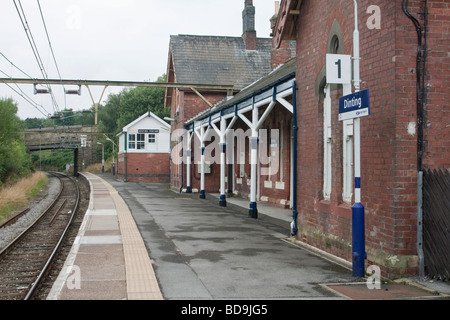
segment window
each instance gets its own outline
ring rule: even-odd
[[[129,138],[128,147],[130,149],[135,149],[136,147],[136,135],[134,134],[129,134]]]
[[[331,44],[331,52],[335,54],[337,54],[339,51],[339,39],[337,35],[335,35],[332,37]]]
[[[130,149],[134,149],[141,150],[145,149],[145,134],[129,134],[129,138],[128,147]]]
[[[148,139],[148,143],[152,144],[155,143],[156,143],[156,134],[151,133],[150,135],[149,133]]]
[[[142,150],[145,149],[145,134],[137,134],[137,141],[136,146],[138,150]]]

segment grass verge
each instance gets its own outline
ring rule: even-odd
[[[23,178],[14,183],[9,185],[5,184],[0,190],[0,223],[9,217],[11,213],[26,205],[31,199],[37,195],[48,182],[48,176],[42,172],[36,172],[25,178]]]

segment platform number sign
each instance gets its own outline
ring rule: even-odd
[[[326,54],[326,79],[328,84],[351,84],[351,55]]]

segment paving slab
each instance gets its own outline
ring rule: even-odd
[[[374,288],[370,289],[367,285],[367,283],[348,283],[346,284],[325,284],[324,287],[347,299],[356,300],[382,300],[429,299],[449,299],[450,296],[429,289],[425,287],[420,287],[416,285],[407,284],[383,283],[381,284],[379,289]]]
[[[396,299],[402,294],[405,299],[409,296],[432,298],[436,296],[429,292],[403,286],[401,293],[398,285],[371,292],[366,285],[357,285],[364,279],[352,277],[351,264],[341,259],[334,259],[295,243],[289,238],[291,217],[291,209],[273,208],[265,204],[258,204],[259,215],[257,220],[248,217],[248,200],[240,198],[228,198],[226,207],[218,206],[218,194],[207,194],[205,199],[200,199],[198,194],[186,194],[171,190],[168,184],[161,184],[117,181],[112,175],[101,175],[118,192],[129,208],[143,239],[164,298],[169,300],[192,299],[257,299],[342,300],[362,298],[371,295],[380,295],[386,299]],[[341,288],[345,288],[347,295],[340,292]],[[332,291],[326,284],[335,285]],[[349,288],[349,284],[356,284]]]

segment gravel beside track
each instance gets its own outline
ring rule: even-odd
[[[42,213],[53,201],[57,196],[60,190],[60,184],[59,180],[55,177],[49,176],[49,181],[47,186],[40,192],[38,196],[33,199],[27,206],[19,210],[20,211],[29,206],[31,210],[25,215],[19,219],[16,223],[5,227],[1,229],[0,236],[0,250],[4,248],[7,245],[36,220]]]

